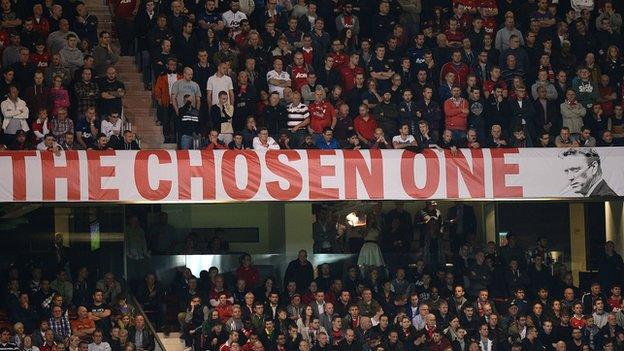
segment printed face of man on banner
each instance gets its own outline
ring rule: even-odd
[[[600,157],[594,149],[569,149],[560,153],[560,157],[563,161],[563,171],[573,192],[581,195],[585,197],[600,196],[616,196],[616,194],[609,186],[603,178],[603,174],[602,170]]]

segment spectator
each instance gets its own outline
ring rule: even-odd
[[[269,132],[267,128],[261,127],[258,131],[257,136],[253,137],[253,141],[252,144],[254,149],[258,150],[262,150],[281,149],[277,143],[273,138],[269,136]]]
[[[59,51],[60,56],[62,65],[69,70],[69,74],[73,76],[75,71],[81,67],[83,63],[84,55],[78,47],[78,37],[74,34],[67,34],[67,43],[64,48]]]
[[[12,143],[18,130],[28,131],[30,129],[28,125],[29,110],[25,101],[24,101],[18,97],[19,92],[17,86],[10,86],[9,89],[7,99],[0,104],[0,108],[4,119],[3,118],[2,128],[4,140],[4,144],[7,145]]]
[[[113,67],[108,67],[106,70],[106,75],[100,79],[98,86],[101,94],[100,106],[100,116],[104,117],[114,111],[122,111],[122,98],[126,95],[125,86],[117,77],[117,70]]]
[[[316,144],[319,149],[340,149],[340,145],[338,141],[333,137],[334,131],[329,127],[325,127],[321,135],[316,135]]]
[[[453,139],[461,139],[465,135],[467,127],[467,118],[469,113],[468,102],[460,96],[461,90],[459,86],[453,86],[452,91],[452,96],[444,102],[444,108],[446,128],[453,133]]]
[[[100,96],[100,91],[98,85],[92,81],[92,69],[83,69],[81,76],[81,81],[75,83],[74,88],[74,94],[76,97],[76,111],[79,113],[83,113],[90,107],[96,107],[97,100]]]
[[[182,75],[177,72],[177,61],[172,58],[167,61],[167,72],[158,76],[153,91],[153,95],[157,104],[157,117],[158,121],[163,127],[163,133],[165,138],[165,142],[171,142],[173,138],[172,137],[171,125],[175,117],[173,105],[173,99],[171,99],[171,94],[173,86],[178,80],[182,79]]]

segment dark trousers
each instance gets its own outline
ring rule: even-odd
[[[119,18],[115,18],[115,22],[116,30],[120,45],[121,49],[121,56],[130,56],[134,54],[134,24],[133,19]]]
[[[163,128],[163,135],[166,142],[175,142],[176,138],[175,129],[175,124],[177,117],[172,105],[165,107],[158,105],[157,108],[157,117],[161,124]]]

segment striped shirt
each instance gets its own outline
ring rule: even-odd
[[[295,107],[292,103],[287,107],[288,117],[287,126],[290,128],[295,127],[309,117],[309,113],[307,105],[300,103]]]

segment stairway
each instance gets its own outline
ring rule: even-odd
[[[127,122],[131,123],[131,127],[141,142],[141,148],[145,149],[166,148],[171,148],[171,145],[165,145],[161,126],[155,124],[156,111],[150,91],[144,89],[142,78],[142,74],[138,72],[134,57],[121,57],[116,66],[118,73],[118,78],[125,84],[126,90],[126,95],[123,101],[124,116]]]
[[[162,343],[165,350],[164,351],[185,351],[185,346],[184,342],[180,338],[180,332],[172,332],[166,337],[163,332],[158,332],[157,337]]]
[[[156,110],[152,102],[151,92],[144,89],[141,73],[138,72],[134,57],[120,57],[119,61],[115,66],[118,73],[118,79],[124,83],[126,88],[126,95],[123,99],[123,109],[124,117],[136,134],[140,142],[142,149],[175,149],[177,144],[164,144],[164,139],[161,126],[155,124]],[[96,15],[99,21],[99,31],[111,31],[112,27],[112,18],[108,7],[105,0],[84,0],[91,14]]]

